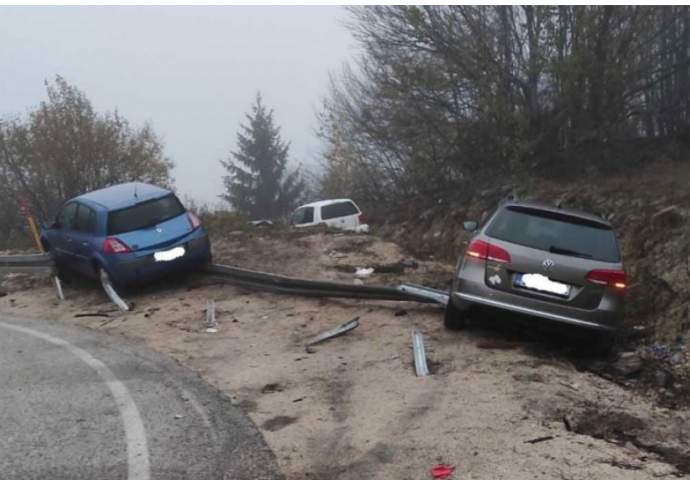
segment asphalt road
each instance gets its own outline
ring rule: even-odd
[[[166,480],[189,479],[276,480],[281,479],[274,458],[254,425],[223,395],[201,380],[198,376],[164,356],[155,354],[145,348],[108,335],[40,320],[0,314],[0,477],[4,480],[74,480],[89,479]]]

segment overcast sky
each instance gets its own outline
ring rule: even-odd
[[[44,80],[59,74],[83,90],[99,111],[116,109],[136,125],[150,120],[156,131],[163,136],[167,153],[176,163],[174,175],[179,190],[199,200],[215,202],[223,187],[221,176],[225,173],[218,161],[235,148],[236,133],[257,92],[261,90],[266,104],[273,108],[284,139],[291,142],[291,158],[294,163],[313,163],[319,146],[314,134],[316,127],[315,113],[327,91],[329,72],[336,71],[353,56],[353,40],[341,23],[346,13],[337,7],[1,7],[0,12],[0,115],[24,112],[45,98]]]

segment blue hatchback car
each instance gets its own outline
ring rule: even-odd
[[[126,183],[83,194],[65,203],[52,224],[42,226],[41,237],[44,248],[52,254],[59,267],[68,269],[115,284],[124,285],[133,284],[164,275],[174,270],[197,267],[212,260],[209,238],[199,219],[185,208],[171,191],[145,183]]]

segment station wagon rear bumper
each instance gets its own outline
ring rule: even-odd
[[[456,292],[454,296],[467,307],[472,304],[476,304],[509,311],[516,313],[532,316],[585,328],[604,331],[614,331],[615,327],[596,323],[589,321],[547,312],[542,310],[538,310],[513,304],[473,295]]]
[[[474,305],[510,312],[562,324],[598,331],[615,331],[620,320],[621,305],[618,298],[604,294],[596,308],[590,310],[544,301],[537,296],[531,297],[513,294],[509,292],[489,287],[485,280],[485,263],[469,259],[464,261],[455,279],[452,291],[452,300],[458,309],[466,311],[471,310]]]

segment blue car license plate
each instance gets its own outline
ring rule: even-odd
[[[184,256],[186,252],[184,247],[180,246],[169,250],[156,252],[154,254],[154,258],[155,262],[160,262],[171,261]]]

